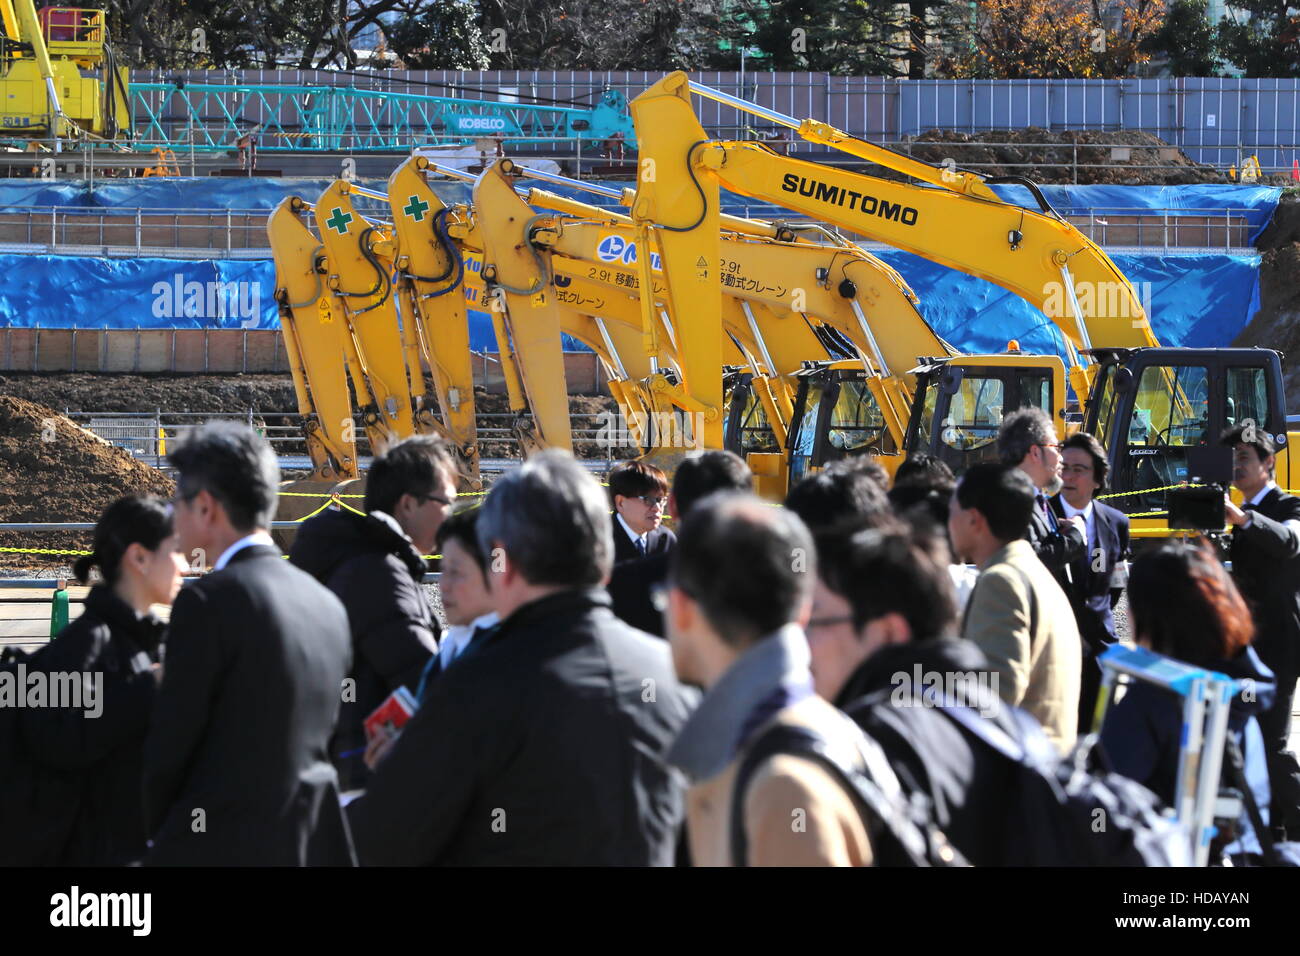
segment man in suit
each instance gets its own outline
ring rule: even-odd
[[[711,493],[722,490],[745,492],[752,490],[753,476],[745,462],[737,455],[728,451],[714,450],[690,455],[680,463],[673,477],[672,490],[668,498],[668,510],[675,523],[679,523],[696,503]],[[612,600],[614,613],[622,620],[648,633],[664,636],[663,614],[654,604],[652,592],[666,581],[670,552],[662,550],[649,556],[615,565],[607,588]]]
[[[1249,421],[1226,431],[1222,442],[1233,449],[1233,483],[1243,496],[1242,508],[1226,499],[1224,513],[1233,530],[1230,551],[1234,578],[1252,610],[1256,629],[1254,646],[1261,660],[1276,677],[1276,696],[1271,708],[1258,716],[1264,738],[1272,794],[1270,823],[1278,837],[1300,841],[1300,765],[1288,746],[1294,697],[1300,670],[1300,498],[1283,492],[1275,482],[1275,444],[1270,434]]]
[[[392,445],[374,460],[367,476],[363,514],[336,505],[301,523],[289,559],[324,584],[343,602],[351,626],[353,667],[349,675],[355,693],[345,696],[331,750],[343,790],[362,789],[369,774],[361,757],[367,745],[364,721],[399,686],[414,691],[426,664],[437,653],[440,628],[422,585],[427,566],[424,556],[433,552],[436,535],[456,496],[455,465],[440,439],[420,434]]]
[[[1127,515],[1095,499],[1096,494],[1105,488],[1109,465],[1103,448],[1093,436],[1080,431],[1063,442],[1062,491],[1051,499],[1052,509],[1059,519],[1082,517],[1085,523],[1086,552],[1070,564],[1072,589],[1070,595],[1083,644],[1084,655],[1079,712],[1079,732],[1086,733],[1091,729],[1102,675],[1095,658],[1117,640],[1113,611],[1121,596],[1129,542],[1129,520]]]
[[[1049,506],[1048,499],[1059,492],[1062,486],[1062,463],[1061,446],[1049,415],[1038,407],[1022,407],[1004,416],[996,439],[1000,462],[1016,467],[1028,477],[1036,489],[1035,504],[1025,536],[1033,550],[1067,593],[1072,591],[1072,563],[1086,554],[1085,528],[1083,518],[1058,519]]]
[[[673,532],[661,526],[668,499],[668,483],[663,470],[647,462],[627,461],[613,467],[608,478],[608,489],[614,512],[614,551],[613,556],[614,564],[671,551],[677,541]]]
[[[347,807],[362,865],[671,865],[683,810],[681,788],[663,755],[689,714],[694,694],[677,683],[667,644],[625,625],[612,614],[603,585],[610,571],[614,543],[606,498],[596,480],[566,453],[548,450],[507,473],[495,483],[476,521],[479,550],[488,556],[490,590],[501,622],[432,683],[423,703],[372,777],[366,793]]]
[[[168,458],[178,472],[174,518],[182,553],[204,567],[214,555],[213,571],[182,590],[172,609],[163,678],[145,747],[144,787],[147,824],[154,841],[145,862],[152,865],[343,865],[355,863],[328,750],[351,657],[348,621],[343,606],[327,588],[283,559],[268,532],[276,507],[279,470],[271,446],[248,427],[228,422],[211,422],[196,428]]]
[[[957,486],[950,508],[949,531],[954,550],[961,557],[978,565],[981,571],[966,606],[961,636],[976,643],[998,678],[997,694],[1007,703],[1024,708],[1038,720],[1047,735],[1063,753],[1073,746],[1076,736],[1082,649],[1069,599],[1024,538],[1036,506],[1034,486],[1022,470],[1005,464],[979,463],[967,471]]]

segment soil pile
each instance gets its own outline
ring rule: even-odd
[[[100,440],[47,407],[19,398],[0,395],[0,522],[96,521],[108,503],[126,494],[137,493],[171,497],[174,483],[159,471],[133,458],[129,452]],[[91,540],[90,532],[0,532],[0,547],[64,549],[89,549]],[[0,552],[0,568],[69,568],[74,556],[28,555]]]
[[[1288,413],[1300,413],[1300,196],[1284,195],[1269,225],[1261,235],[1257,245],[1261,253],[1260,284],[1260,309],[1232,344],[1239,346],[1255,346],[1277,349],[1283,353],[1283,371],[1286,385]]]
[[[1021,129],[984,131],[973,133],[939,130],[926,131],[911,142],[910,156],[941,166],[947,160],[987,176],[1022,176],[1044,184],[1125,184],[1166,185],[1231,182],[1225,172],[1192,161],[1178,149],[1146,131],[1095,130],[1056,131],[1032,127]],[[1111,146],[1128,147],[1128,159],[1116,159]]]
[[[154,375],[67,373],[8,373],[0,376],[0,395],[16,396],[61,411],[149,412],[159,409],[175,412],[242,412],[251,408],[260,411],[295,411],[297,406],[292,380],[288,374],[238,375]]]

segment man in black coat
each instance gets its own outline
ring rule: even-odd
[[[668,512],[675,522],[680,522],[696,502],[717,491],[726,490],[748,492],[752,490],[753,476],[745,462],[737,454],[714,449],[687,457],[677,466],[668,500]],[[670,556],[670,550],[661,550],[654,554],[616,564],[607,587],[616,616],[640,630],[664,637],[663,613],[654,605],[652,592],[666,581]]]
[[[1272,438],[1262,427],[1248,422],[1226,431],[1222,442],[1233,449],[1233,482],[1244,498],[1240,508],[1227,499],[1224,510],[1232,530],[1230,554],[1235,582],[1251,607],[1256,627],[1254,646],[1259,657],[1276,677],[1276,695],[1272,707],[1257,717],[1264,736],[1272,796],[1270,822],[1277,836],[1300,841],[1300,767],[1288,744],[1297,680],[1300,676],[1300,498],[1283,492],[1274,481],[1276,448]]]
[[[1085,525],[1081,518],[1059,519],[1049,506],[1048,499],[1059,492],[1062,486],[1062,460],[1061,446],[1050,417],[1038,407],[1022,407],[1004,416],[997,438],[998,456],[1004,464],[1017,467],[1028,476],[1038,490],[1037,505],[1032,514],[1030,527],[1026,537],[1036,553],[1068,595],[1073,589],[1072,564],[1086,555]]]
[[[347,808],[362,865],[670,865],[683,809],[680,785],[664,761],[664,753],[688,715],[692,695],[676,681],[667,645],[618,621],[601,586],[609,572],[613,549],[608,503],[596,481],[567,454],[548,450],[508,473],[494,485],[479,515],[477,533],[482,552],[490,556],[491,591],[502,622],[427,688],[427,697],[370,780],[366,793]]]
[[[672,531],[661,526],[668,499],[668,483],[663,471],[649,462],[629,461],[615,466],[608,476],[608,493],[614,509],[613,524],[613,560],[615,565],[636,559],[670,552],[677,541]]]
[[[171,615],[164,674],[145,747],[144,780],[146,819],[154,840],[147,865],[346,865],[354,861],[328,749],[351,656],[347,616],[340,602],[327,588],[283,559],[267,532],[276,507],[279,471],[272,448],[251,429],[228,422],[213,422],[197,427],[168,458],[178,471],[175,522],[182,553],[203,567],[211,562],[213,571],[181,591]]]
[[[812,617],[805,628],[811,654],[815,689],[856,721],[882,748],[907,791],[924,795],[932,805],[935,821],[956,848],[974,865],[1006,865],[1020,838],[1005,810],[1006,797],[1016,778],[1015,766],[959,722],[945,715],[944,708],[963,707],[973,721],[987,721],[1016,740],[1021,734],[998,694],[997,678],[979,648],[970,641],[955,639],[956,605],[947,569],[947,544],[922,532],[916,538],[892,525],[879,529],[841,525],[821,530],[816,536],[818,578],[814,591]]]
[[[1129,520],[1127,515],[1095,499],[1095,495],[1104,489],[1109,467],[1104,450],[1093,436],[1080,431],[1063,442],[1062,491],[1051,499],[1051,507],[1059,519],[1081,516],[1085,523],[1086,551],[1070,564],[1072,589],[1067,593],[1071,600],[1084,649],[1079,715],[1079,732],[1083,734],[1091,731],[1101,680],[1101,670],[1095,659],[1117,640],[1113,610],[1122,595],[1129,541]]]
[[[327,586],[344,603],[351,630],[354,685],[345,694],[331,751],[344,791],[364,787],[367,774],[362,758],[366,743],[363,722],[395,689],[405,686],[414,694],[425,666],[437,651],[440,629],[421,585],[427,566],[423,555],[433,553],[437,531],[455,499],[455,466],[435,436],[416,436],[393,445],[375,459],[367,476],[363,515],[338,505],[304,521],[296,536],[289,560]]]

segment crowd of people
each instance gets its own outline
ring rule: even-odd
[[[567,454],[547,451],[502,475],[486,496],[457,509],[455,463],[437,438],[408,438],[374,459],[361,509],[333,505],[302,523],[286,560],[270,535],[280,476],[270,446],[250,429],[225,422],[201,425],[169,456],[178,476],[174,502],[129,496],[107,507],[76,576],[98,575],[81,616],[27,663],[42,670],[103,674],[104,712],[95,720],[65,707],[16,712],[8,759],[5,827],[29,862],[81,865],[477,865],[891,865],[917,862],[916,831],[945,863],[1007,864],[1033,835],[1008,807],[1024,763],[1007,759],[997,740],[1064,758],[1080,746],[1102,747],[1116,772],[1173,802],[1183,708],[1170,692],[1132,684],[1099,722],[1100,655],[1119,638],[1114,610],[1127,590],[1131,638],[1158,653],[1243,680],[1229,719],[1227,766],[1240,765],[1254,803],[1220,839],[1215,860],[1259,864],[1300,836],[1300,767],[1286,745],[1300,660],[1300,501],[1275,486],[1271,437],[1251,429],[1227,433],[1243,508],[1229,503],[1231,574],[1205,539],[1154,544],[1129,563],[1129,518],[1103,502],[1107,457],[1087,433],[1061,441],[1046,413],[1023,408],[1005,416],[992,460],[956,476],[938,459],[919,454],[889,474],[870,456],[846,459],[799,480],[781,506],[757,498],[746,462],[726,451],[690,454],[668,475],[645,460],[615,466],[605,487]],[[403,725],[366,719],[401,692],[414,709]],[[432,553],[440,555],[441,621],[421,584]],[[181,587],[188,567],[212,569]],[[149,609],[171,604],[165,627]]]

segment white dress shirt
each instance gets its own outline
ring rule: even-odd
[[[1262,501],[1274,488],[1278,487],[1275,481],[1269,480],[1260,491],[1247,502],[1242,503],[1257,507]],[[1290,529],[1296,534],[1300,534],[1300,520],[1292,518],[1284,522],[1284,526]],[[1254,511],[1246,511],[1246,517],[1243,527],[1250,527],[1253,523]]]
[[[490,612],[477,618],[467,625],[452,626],[448,628],[439,646],[439,667],[443,672],[458,657],[462,654],[477,630],[495,626],[499,619],[496,612]]]
[[[639,545],[638,551],[643,555],[648,553],[648,548],[647,535],[639,535],[633,531],[620,514],[616,514],[617,520],[635,546]]]
[[[1095,510],[1093,501],[1089,500],[1088,504],[1082,509],[1078,509],[1073,506],[1062,496],[1060,499],[1066,518],[1072,518],[1076,516],[1082,516],[1085,522],[1086,530],[1086,542],[1090,554],[1096,542],[1095,521]]]
[[[275,542],[269,533],[265,531],[255,531],[255,532],[237,541],[228,547],[220,556],[212,567],[212,571],[219,571],[223,569],[237,552],[253,545],[267,545],[275,547]]]

